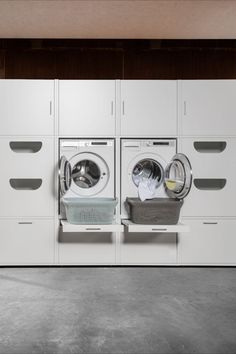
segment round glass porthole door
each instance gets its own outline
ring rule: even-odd
[[[167,192],[170,197],[175,198],[181,199],[187,196],[191,188],[192,182],[192,170],[190,162],[187,157],[183,154],[176,154],[165,170],[165,184]]]
[[[164,172],[162,167],[158,162],[153,159],[148,158],[146,159],[140,160],[134,167],[132,171],[132,179],[135,185],[138,187],[140,182],[142,182],[146,180],[151,180],[155,181],[155,186],[156,188],[162,183]]]
[[[80,153],[71,158],[70,162],[72,169],[71,180],[72,178],[71,190],[75,193],[81,196],[93,196],[101,192],[106,186],[108,182],[109,178],[109,169],[106,163],[99,155],[92,153]]]
[[[69,162],[66,158],[65,156],[62,156],[60,161],[59,172],[59,177],[60,191],[63,196],[69,189],[71,185],[71,166]]]
[[[94,161],[88,160],[81,160],[74,165],[72,171],[72,179],[76,185],[80,188],[93,188],[99,181],[101,176],[101,172],[99,167]]]

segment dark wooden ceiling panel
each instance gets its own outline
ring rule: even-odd
[[[123,73],[123,53],[115,50],[110,50],[99,49],[95,50],[65,50],[61,51],[59,50],[55,52],[56,57],[55,60],[55,64],[56,78],[61,79],[118,79],[122,77]]]
[[[11,49],[6,52],[5,65],[5,73],[6,79],[55,79],[55,68],[54,61],[55,56],[54,52],[50,51],[40,50],[27,50]]]

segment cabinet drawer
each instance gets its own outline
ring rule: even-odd
[[[108,232],[103,233],[87,232],[86,233],[80,232],[77,233],[73,232],[64,232],[60,229],[58,237],[59,257],[59,264],[74,264],[83,265],[116,264],[116,234]]]
[[[28,219],[1,219],[0,222],[0,264],[16,265],[39,264],[52,264],[54,261],[54,241],[55,237],[54,228],[54,220],[36,220],[26,218]]]
[[[181,113],[181,132],[183,135],[206,136],[231,136],[236,134],[236,122],[235,118],[236,114],[236,106],[235,102],[236,96],[236,80],[184,80],[179,84],[182,86]]]
[[[177,260],[176,234],[170,233],[130,233],[121,233],[121,239],[120,252],[121,264],[151,265],[152,264],[176,264]]]
[[[178,259],[180,264],[194,264],[223,265],[236,264],[236,237],[235,233],[236,227],[236,220],[225,220],[206,219],[202,220],[185,220],[185,223],[190,225],[190,233],[178,234]]]
[[[0,135],[54,135],[54,80],[0,80]]]
[[[193,185],[191,190],[185,201],[182,211],[182,216],[236,216],[236,208],[234,208],[236,196],[235,182],[236,178],[236,170],[234,164],[232,163],[236,149],[236,139],[234,138],[221,139],[187,138],[182,138],[180,141],[180,151],[188,156],[192,166],[193,176]]]
[[[55,171],[54,156],[54,138],[42,138],[32,139],[26,137],[22,138],[12,137],[11,139],[2,137],[0,140],[0,148],[2,159],[1,173],[0,177],[1,191],[0,216],[11,216],[15,217],[26,216],[54,216],[54,203],[55,199],[54,182]]]

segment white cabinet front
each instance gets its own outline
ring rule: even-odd
[[[188,233],[178,234],[178,260],[180,264],[185,264],[220,265],[226,264],[224,265],[236,264],[236,238],[235,234],[236,226],[236,220],[231,219],[225,220],[206,219],[202,220],[187,220],[183,221],[190,226],[190,232]]]
[[[225,135],[232,136],[236,135],[236,80],[185,80],[180,83],[182,87],[181,98],[181,135],[207,136],[220,136]]]
[[[0,135],[54,135],[54,80],[0,80]]]
[[[59,83],[59,134],[65,136],[88,136],[92,137],[97,136],[106,136],[115,134],[115,109],[115,80],[61,80]]]
[[[177,135],[177,81],[161,80],[122,80],[121,83],[121,136],[156,136],[165,136],[169,137]]]
[[[172,233],[160,233],[122,233],[121,235],[120,254],[121,264],[126,265],[137,264],[135,265],[176,264],[177,260],[176,234]]]
[[[37,139],[13,137],[12,138],[0,137],[1,165],[1,171],[0,178],[1,192],[0,217],[12,217],[31,216],[54,217],[54,207],[56,195],[55,186],[54,144],[54,138],[46,138],[38,137]]]
[[[54,261],[54,220],[34,220],[26,218],[28,219],[0,219],[0,265],[10,264],[12,265],[43,264],[52,264]]]
[[[109,232],[84,232],[62,232],[62,228],[59,233],[58,239],[59,259],[59,263],[62,264],[93,265],[104,265],[108,264],[113,265],[116,263],[116,234]]]

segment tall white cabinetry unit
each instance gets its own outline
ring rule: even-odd
[[[54,113],[54,80],[0,80],[0,150],[2,165],[0,179],[2,190],[2,196],[0,206],[0,264],[24,265],[31,264],[52,264],[54,260],[54,248],[55,244],[54,221],[55,214],[54,210],[56,193],[54,186],[55,182],[54,129],[55,122]]]
[[[149,138],[155,137],[156,138],[175,138],[177,135],[177,81],[163,80],[120,80],[120,136],[127,138],[140,138],[144,137]],[[169,232],[156,231],[149,225],[142,225],[142,229],[137,227],[137,231],[133,232],[130,228],[125,227],[124,232],[120,234],[120,245],[119,249],[120,263],[123,265],[173,265],[177,264],[177,234]],[[129,172],[122,170],[123,174]],[[130,143],[132,147],[132,139]]]
[[[219,265],[236,264],[236,209],[235,205],[236,195],[235,185],[236,171],[235,166],[236,136],[236,80],[192,80],[179,82],[179,99],[180,133],[179,145],[180,151],[188,155],[192,165],[194,179],[191,191],[183,206],[181,216],[190,225],[191,231],[185,234],[179,234],[178,247],[178,259],[180,264]]]
[[[59,118],[59,138],[71,138],[82,139],[86,137],[90,138],[116,138],[116,80],[59,80],[59,106],[58,114]],[[109,224],[99,230],[92,225],[86,229],[85,225],[70,225],[69,229],[61,225],[58,237],[58,258],[59,264],[95,265],[108,264],[112,265],[116,263],[116,255],[117,233],[113,230],[109,229]],[[115,163],[115,155],[112,163]],[[112,184],[116,182],[113,179]]]

